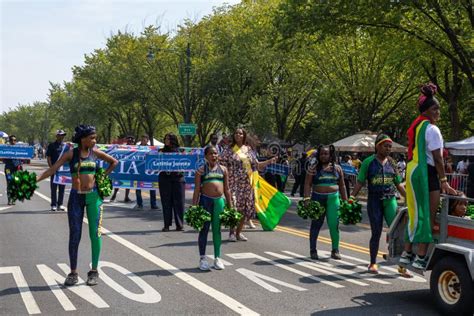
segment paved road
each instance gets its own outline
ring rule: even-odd
[[[223,258],[226,262],[226,269],[222,271],[201,272],[198,268],[197,232],[187,226],[184,232],[162,232],[162,213],[155,211],[136,211],[131,204],[106,204],[103,223],[103,248],[101,259],[100,284],[92,288],[85,286],[82,279],[77,287],[65,288],[61,285],[68,270],[67,244],[68,240],[67,213],[49,211],[49,182],[43,182],[32,200],[10,207],[6,206],[4,175],[0,177],[0,289],[0,315],[44,314],[49,315],[84,314],[99,313],[108,315],[143,314],[219,314],[306,315],[310,314],[333,315],[361,315],[365,314],[396,315],[436,315],[428,289],[428,275],[408,280],[399,277],[393,266],[382,265],[380,275],[374,277],[365,273],[368,257],[367,246],[370,232],[364,224],[357,226],[341,226],[341,245],[342,261],[329,260],[330,241],[327,229],[323,228],[318,246],[324,258],[316,263],[308,259],[307,231],[309,223],[298,218],[293,208],[287,213],[276,231],[247,230],[248,242],[223,243]],[[86,224],[84,224],[82,240],[79,251],[79,275],[84,279],[89,268],[90,246]],[[35,165],[28,167],[40,173],[42,166]],[[212,242],[208,243],[208,254],[212,254]]]

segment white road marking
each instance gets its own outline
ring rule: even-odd
[[[28,312],[29,315],[36,314],[42,314],[31,292],[27,282],[19,266],[11,266],[9,267],[0,267],[0,274],[12,274],[13,277],[22,299]]]
[[[157,303],[161,301],[161,295],[157,291],[141,278],[135,274],[131,272],[125,268],[113,263],[105,261],[100,261],[100,266],[99,264],[98,270],[100,274],[100,278],[113,289],[125,297],[138,302],[151,304],[153,303]],[[143,293],[134,293],[126,289],[111,278],[103,271],[104,267],[112,268],[127,277],[139,287],[143,290]]]
[[[244,315],[260,315],[231,297],[211,287],[179,269],[132,243],[108,230],[102,226],[102,233],[120,244],[153,263],[164,270],[166,270],[170,273],[201,292],[209,296],[239,314]],[[39,192],[34,192],[40,197],[50,203],[50,198]],[[88,223],[87,219],[84,217],[83,222]]]
[[[281,293],[282,291],[266,282],[264,280],[298,291],[306,291],[307,289],[287,283],[279,280],[259,273],[243,268],[239,268],[235,270],[240,273],[247,278],[252,281],[261,286],[267,290],[274,293]]]
[[[264,252],[269,255],[270,255],[279,259],[282,259],[287,261],[301,266],[321,273],[332,276],[332,277],[345,281],[362,286],[368,286],[368,284],[366,283],[355,280],[339,275],[330,268],[326,267],[324,268],[318,267],[318,265],[307,262],[284,255],[272,252]]]
[[[0,207],[0,211],[8,209],[14,206],[6,206],[4,207]]]
[[[391,267],[383,266],[379,265],[379,274],[384,275],[388,275],[394,278],[398,278],[407,281],[422,283],[427,281],[423,278],[413,274],[413,278],[406,278],[404,277],[399,274],[397,269]],[[365,266],[363,265],[356,265],[357,268],[367,271],[367,268],[369,264],[369,261],[346,255],[341,255],[341,257],[365,264]],[[318,250],[318,254],[320,252],[325,255],[330,255],[330,252]],[[353,264],[345,261],[338,261],[342,263]],[[393,273],[387,273],[380,270],[384,270],[392,272]]]
[[[220,258],[221,262],[225,265],[223,266],[232,266],[233,264],[228,261],[224,260],[225,259]],[[213,255],[206,255],[207,258],[208,256],[208,258],[213,260],[215,259]]]
[[[283,269],[299,275],[313,280],[333,287],[338,288],[343,288],[344,286],[334,282],[325,280],[307,273],[279,263],[259,255],[252,253],[235,253],[226,255],[234,259],[255,259],[270,263],[271,264]]]
[[[68,274],[69,268],[65,263],[59,263],[58,265],[64,273],[64,275],[59,274],[44,264],[38,264],[37,267],[43,278],[50,288],[53,294],[54,294],[65,311],[71,311],[76,310],[76,308],[63,291],[60,285],[64,283],[65,277]],[[79,278],[79,282],[77,285],[66,288],[91,304],[98,308],[107,308],[110,306],[90,287],[85,285],[84,281]]]
[[[329,269],[339,274],[348,275],[376,283],[381,284],[387,285],[392,283],[383,280],[371,277],[367,277],[355,271],[350,270],[341,268],[325,262],[312,262],[304,260],[305,256],[289,251],[283,251],[283,252],[292,256],[296,259],[296,261],[308,263],[310,266],[314,266],[319,267],[325,269]],[[338,261],[340,263],[353,266],[354,265],[350,263],[345,261]]]

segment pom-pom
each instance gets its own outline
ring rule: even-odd
[[[26,199],[30,200],[34,193],[34,192],[38,187],[36,177],[36,173],[32,172],[24,171],[20,170],[15,172],[11,175],[11,179],[8,184],[8,190],[7,188],[9,198],[14,202],[14,201],[18,200],[22,202]]]
[[[325,209],[319,202],[311,200],[306,201],[302,200],[301,199],[298,203],[297,208],[297,215],[304,219],[308,219],[316,220],[320,218],[325,212]]]
[[[474,204],[470,204],[472,205],[469,205],[466,212],[466,216],[470,217],[473,221],[474,219]]]
[[[203,228],[205,222],[210,221],[211,221],[211,214],[204,209],[203,207],[199,206],[192,206],[184,213],[184,218],[188,225],[194,228],[199,231]]]
[[[103,168],[99,168],[96,173],[95,177],[99,195],[102,200],[106,197],[110,196],[112,193],[113,186],[112,185],[112,181]]]
[[[341,220],[344,225],[353,225],[358,223],[361,222],[362,218],[362,207],[360,203],[358,201],[351,197],[349,200],[345,201],[341,201],[341,204],[339,210],[339,215]]]
[[[234,208],[233,208],[226,206],[223,212],[219,215],[221,224],[225,227],[232,228],[237,227],[241,220],[243,216],[243,214],[242,214]]]

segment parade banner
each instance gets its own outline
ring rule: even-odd
[[[159,147],[155,146],[104,145],[97,145],[97,148],[117,159],[120,163],[110,175],[114,188],[132,188],[148,190],[154,190],[158,189],[158,176],[161,171],[185,172],[186,183],[194,181],[194,172],[204,160],[203,149],[199,148],[183,148],[181,152],[177,153],[158,153]],[[54,178],[54,182],[58,184],[71,184],[71,179],[69,165],[65,163],[57,172]],[[99,167],[107,169],[108,164],[103,161],[98,160]],[[72,148],[71,144],[68,148]]]
[[[285,176],[288,176],[290,173],[290,169],[289,165],[283,164],[270,164],[264,169],[264,173],[268,173],[267,172],[274,174],[277,174]]]
[[[353,175],[357,176],[358,174],[357,169],[353,166],[349,164],[345,163],[341,163],[340,165],[342,169],[344,174],[347,175]]]
[[[7,145],[6,145],[0,145],[0,159],[30,159],[34,157],[34,147],[32,146]]]

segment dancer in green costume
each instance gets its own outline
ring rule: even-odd
[[[205,156],[206,164],[196,171],[195,182],[195,188],[193,198],[193,205],[199,205],[205,208],[211,215],[211,222],[206,222],[199,233],[198,244],[199,246],[200,260],[199,268],[205,271],[210,269],[205,254],[209,229],[212,222],[212,231],[214,247],[214,268],[218,270],[223,270],[224,266],[220,257],[221,239],[220,220],[219,216],[225,207],[224,195],[229,207],[231,207],[232,203],[228,182],[228,173],[226,167],[222,166],[218,163],[218,153],[217,148],[211,145],[205,148]]]
[[[87,285],[91,286],[97,284],[98,278],[98,274],[97,270],[102,243],[101,238],[102,206],[102,200],[99,196],[95,179],[96,165],[98,159],[106,161],[109,165],[105,173],[109,174],[115,168],[118,163],[116,159],[105,153],[95,148],[97,134],[94,126],[84,125],[76,126],[73,141],[78,144],[78,147],[68,151],[64,155],[59,158],[55,164],[44,172],[36,181],[40,181],[54,175],[57,169],[69,161],[72,180],[72,186],[69,198],[68,207],[68,219],[70,232],[69,237],[69,253],[71,268],[71,272],[67,277],[65,281],[65,286],[70,286],[75,285],[78,281],[77,265],[78,249],[81,237],[84,212],[85,207],[88,219],[92,251],[92,269],[88,272]]]

